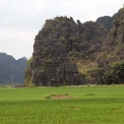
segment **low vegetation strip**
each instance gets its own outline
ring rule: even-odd
[[[124,120],[124,94],[124,86],[84,86],[82,87],[53,87],[21,88],[0,88],[0,123],[3,124],[37,124],[123,124]],[[60,94],[59,95],[59,96],[67,94],[65,95],[69,96],[73,96],[75,98],[67,99],[46,99],[47,94],[51,94],[51,96]]]
[[[67,99],[74,98],[68,94],[53,94],[45,96],[46,99]]]

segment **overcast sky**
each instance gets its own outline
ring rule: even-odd
[[[43,26],[46,19],[51,19],[57,16],[66,16],[68,17],[72,16],[75,20],[79,19],[82,23],[86,21],[91,20],[95,21],[98,17],[107,15],[111,16],[115,13],[121,8],[123,7],[124,1],[124,0],[0,0],[0,52],[4,52],[15,57],[17,59],[25,56],[26,57],[28,58],[32,56],[34,40],[35,36],[38,32]]]

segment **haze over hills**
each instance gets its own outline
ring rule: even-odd
[[[17,60],[12,56],[10,55],[5,54],[7,53],[0,53],[0,84],[15,84],[24,83],[24,72],[26,68],[26,64],[27,58],[24,57]]]

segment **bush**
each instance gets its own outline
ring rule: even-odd
[[[124,61],[119,61],[121,62],[117,62],[112,65],[109,70],[106,70],[103,77],[105,83],[106,82],[108,84],[112,84],[113,83],[117,84],[124,83]]]

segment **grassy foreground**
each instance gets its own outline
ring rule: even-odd
[[[28,88],[22,88],[18,89],[10,88],[0,88],[0,124],[124,124],[124,86],[85,86],[81,87],[50,87]],[[68,94],[74,97],[71,99],[45,99],[45,95],[46,96],[53,94],[61,94],[59,93]]]

